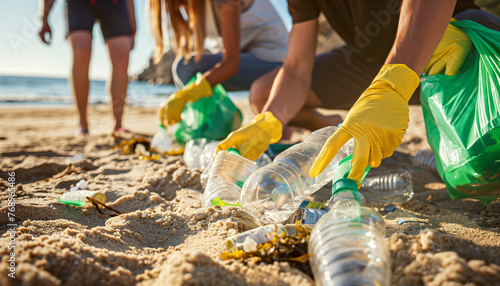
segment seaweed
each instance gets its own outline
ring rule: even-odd
[[[297,221],[295,225],[296,230],[296,234],[287,237],[283,232],[279,235],[277,226],[275,226],[275,230],[267,235],[268,241],[258,245],[257,250],[248,252],[244,250],[239,250],[232,252],[225,251],[219,256],[223,260],[237,259],[244,261],[247,259],[252,259],[254,263],[258,263],[262,262],[270,264],[274,262],[287,262],[293,267],[298,269],[312,277],[312,273],[308,261],[308,259],[311,254],[307,253],[307,246],[309,239],[310,231]]]

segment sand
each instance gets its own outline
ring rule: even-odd
[[[76,116],[72,107],[24,107],[0,108],[0,194],[2,201],[0,208],[0,285],[255,285],[314,285],[312,278],[284,262],[271,264],[220,260],[219,256],[225,249],[225,238],[259,226],[260,222],[237,207],[201,208],[202,189],[199,181],[200,171],[188,169],[181,156],[164,157],[158,161],[141,161],[134,155],[123,155],[113,148],[115,142],[109,134],[113,124],[106,106],[91,106],[89,114],[91,135],[85,139],[71,136],[76,127]],[[367,204],[381,212],[387,224],[386,242],[392,259],[392,285],[500,285],[500,199],[486,207],[472,199],[451,201],[438,174],[413,167],[410,158],[419,150],[428,148],[420,107],[412,107],[409,131],[394,156],[383,161],[381,169],[404,168],[412,172],[415,195],[411,201],[397,205],[397,211],[385,213],[382,204]],[[57,198],[81,179],[86,179],[89,189],[104,192],[109,206],[126,213],[113,217],[100,214],[92,207],[74,207],[58,202]],[[157,128],[154,108],[127,107],[124,125],[137,135],[152,136]],[[9,277],[9,243],[12,239],[8,224],[8,184],[9,172],[15,173],[16,194],[15,219],[15,279]],[[317,200],[327,200],[329,191],[326,187],[313,196]],[[69,164],[65,161],[76,154],[85,154],[85,159]],[[245,123],[252,118],[251,112],[244,107]],[[407,222],[398,226],[399,219]]]

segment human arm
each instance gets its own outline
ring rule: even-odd
[[[217,151],[222,150],[226,150],[232,147],[237,148],[241,155],[251,160],[257,159],[267,148],[269,144],[277,142],[281,138],[282,132],[282,125],[287,123],[291,119],[298,113],[304,104],[310,88],[312,72],[314,62],[317,26],[317,20],[311,20],[293,25],[289,40],[289,49],[285,61],[274,82],[268,102],[266,104],[262,113],[257,115],[251,123],[233,132],[217,146]]]
[[[382,159],[391,156],[395,148],[400,144],[408,126],[409,118],[408,102],[419,83],[419,76],[424,70],[441,40],[452,15],[456,0],[435,1],[431,0],[407,0],[403,2],[395,42],[379,74],[350,110],[342,126],[327,141],[310,171],[310,175],[314,177],[320,174],[329,163],[341,146],[351,138],[355,140],[352,168],[349,177],[359,184],[366,166],[378,167]]]
[[[132,32],[132,36],[131,34],[132,40],[132,48],[130,49],[133,49],[134,45],[134,40],[137,28],[136,24],[135,13],[134,4],[133,0],[126,0],[126,3],[128,14],[130,21]]]
[[[240,49],[239,45],[240,39],[240,23],[241,5],[240,1],[230,1],[223,4],[220,8],[219,12],[221,20],[221,34],[223,43],[222,60],[211,69],[205,72],[203,75],[208,81],[213,86],[223,82],[235,75],[236,75],[239,69]],[[211,9],[211,7],[206,7],[206,9]]]
[[[270,111],[284,125],[294,118],[303,107],[309,93],[312,79],[312,72],[314,64],[318,23],[317,19],[307,21],[294,24],[290,33],[287,56],[274,81],[267,104],[265,104],[262,112]]]
[[[53,5],[55,1],[56,0],[43,0],[41,7],[41,16],[40,14],[41,20],[41,26],[39,30],[39,35],[42,41],[46,44],[50,44],[50,40],[52,37],[51,33],[51,29],[48,23],[48,16]],[[49,40],[45,40],[45,36],[47,32],[49,35]]]
[[[239,39],[240,5],[239,1],[230,1],[223,4],[220,9],[222,26],[222,34],[224,47],[223,52],[223,59],[211,69],[206,72],[193,83],[187,85],[177,92],[173,94],[161,105],[158,113],[160,120],[163,124],[173,124],[181,121],[181,114],[184,107],[187,102],[195,102],[204,97],[209,97],[213,94],[212,87],[227,80],[238,72],[239,66]],[[212,7],[206,7],[208,10]]]

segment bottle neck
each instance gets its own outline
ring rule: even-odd
[[[355,207],[364,205],[365,200],[364,199],[362,195],[358,192],[354,190],[343,190],[334,194],[331,199],[329,204],[331,209],[332,208],[336,208]]]

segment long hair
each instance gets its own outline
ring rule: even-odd
[[[156,44],[154,55],[153,57],[156,62],[160,60],[164,51],[164,34],[167,34],[173,49],[177,57],[183,57],[188,61],[195,53],[195,61],[199,61],[203,53],[206,34],[205,25],[205,0],[149,0],[149,10],[151,18],[151,26],[154,36]],[[167,13],[167,31],[162,31],[162,7]]]

